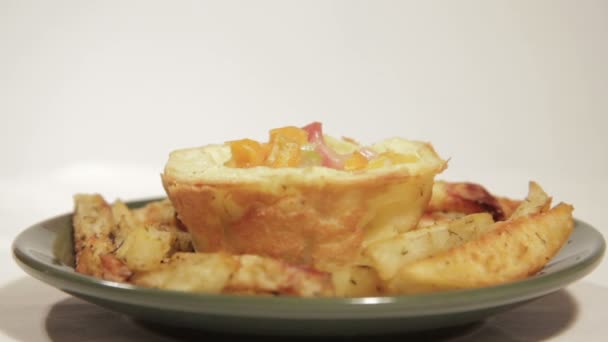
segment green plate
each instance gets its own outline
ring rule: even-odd
[[[79,298],[144,321],[191,328],[238,333],[273,335],[343,335],[384,334],[445,328],[474,322],[557,290],[589,273],[599,264],[605,249],[605,243],[601,234],[588,224],[577,220],[572,236],[556,257],[538,274],[527,279],[498,286],[476,289],[417,295],[408,295],[389,297],[345,298],[304,298],[198,294],[145,288],[97,279],[76,273],[73,268],[72,231],[70,213],[37,224],[22,232],[13,243],[13,257],[25,271],[34,277]],[[146,201],[130,203],[132,207],[141,206]]]

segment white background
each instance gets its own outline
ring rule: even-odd
[[[98,1],[0,1],[0,208],[4,279],[23,276],[9,258],[9,243],[20,230],[42,219],[72,210],[71,194],[78,192],[100,192],[109,199],[131,199],[164,194],[159,177],[170,150],[246,137],[264,139],[269,128],[286,125],[302,125],[318,119],[332,135],[347,135],[369,143],[392,135],[430,141],[444,158],[452,158],[441,179],[477,181],[495,193],[520,198],[526,194],[528,180],[536,180],[558,201],[573,203],[576,216],[607,234],[606,204],[608,164],[606,128],[608,123],[608,1]],[[603,265],[584,281],[608,287],[608,270]]]

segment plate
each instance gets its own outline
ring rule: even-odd
[[[605,243],[601,234],[588,224],[578,220],[569,241],[541,272],[527,279],[493,287],[427,294],[384,297],[346,298],[309,298],[199,294],[147,288],[101,280],[74,272],[73,261],[71,214],[65,214],[34,225],[18,235],[13,244],[13,255],[18,264],[32,276],[72,295],[142,321],[190,328],[237,333],[273,335],[345,335],[384,334],[445,328],[475,322],[560,289],[591,272],[599,264],[605,249]],[[132,207],[142,206],[146,201],[128,203]]]

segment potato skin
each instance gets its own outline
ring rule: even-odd
[[[392,140],[391,146],[401,147],[399,143],[421,154],[424,161],[412,166],[407,165],[369,172],[352,173],[319,167],[270,169],[265,167],[238,169],[224,167],[223,162],[229,159],[229,151],[219,145],[173,152],[162,176],[164,187],[180,219],[191,233],[196,251],[205,253],[222,251],[233,254],[252,254],[277,258],[293,264],[310,266],[323,271],[330,271],[352,263],[357,259],[362,248],[375,240],[391,237],[415,227],[430,199],[434,176],[445,168],[445,162],[438,157],[430,145]]]

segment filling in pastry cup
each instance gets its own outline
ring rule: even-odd
[[[234,254],[253,254],[278,258],[297,265],[303,265],[330,272],[355,263],[362,249],[373,241],[390,237],[415,227],[429,202],[435,175],[443,170],[446,164],[428,143],[392,138],[365,148],[375,154],[392,153],[412,157],[403,162],[378,167],[347,170],[323,166],[281,167],[258,166],[238,167],[229,166],[233,158],[230,144],[214,145],[177,150],[171,153],[162,176],[163,184],[179,218],[191,234],[197,252],[213,252],[222,251]],[[324,136],[325,145],[338,153],[353,154],[362,147],[350,139],[340,140]]]

